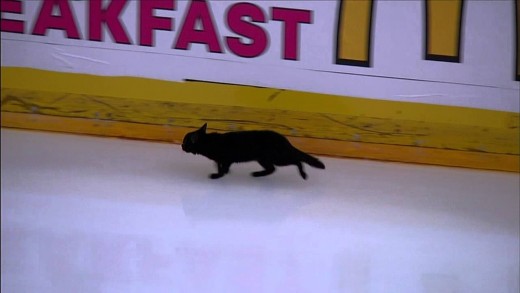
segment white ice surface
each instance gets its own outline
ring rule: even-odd
[[[271,177],[253,178],[247,173],[260,169],[255,163],[233,165],[230,174],[219,180],[209,180],[206,175],[214,171],[213,163],[205,158],[183,153],[178,145],[2,129],[1,152],[1,292],[310,292],[485,293],[519,293],[519,267],[520,179],[519,174],[355,160],[322,158],[327,167],[325,171],[306,167],[309,177],[306,182],[300,178],[295,167],[280,168]]]

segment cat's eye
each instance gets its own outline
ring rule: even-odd
[[[190,137],[190,142],[194,144],[198,139],[198,135],[196,134],[192,135]]]

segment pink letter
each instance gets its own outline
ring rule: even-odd
[[[74,39],[80,39],[79,31],[78,31],[74,16],[67,0],[44,0],[41,8],[35,25],[32,34],[35,35],[46,35],[47,29],[56,29],[63,30],[67,33],[67,38]],[[52,13],[55,6],[59,7],[60,15],[54,16]]]
[[[19,14],[22,14],[22,4],[20,1],[12,0],[1,0],[0,5],[0,10],[1,14],[0,19],[0,23],[1,31],[6,32],[19,33],[24,34],[24,22],[19,20],[15,20],[5,19],[3,17],[4,12]]]
[[[290,9],[286,8],[274,7],[272,9],[272,20],[282,21],[284,23],[283,44],[284,50],[283,58],[289,60],[298,60],[299,35],[298,26],[299,23],[305,23],[309,24],[312,23],[312,12],[308,10]]]
[[[265,23],[266,21],[265,15],[260,7],[250,3],[237,3],[230,8],[227,14],[227,23],[230,29],[236,33],[252,40],[252,43],[245,43],[241,41],[241,38],[235,37],[226,37],[227,45],[232,52],[239,56],[249,58],[256,57],[265,52],[268,42],[268,38],[265,30],[258,26],[244,20],[243,17],[250,17],[252,22],[258,22]]]
[[[175,10],[176,8],[175,0],[140,0],[140,33],[139,42],[141,46],[154,46],[154,41],[153,30],[159,30],[172,31],[172,22],[171,18],[165,17],[160,17],[154,16],[153,9]]]
[[[102,24],[105,23],[112,35],[116,43],[125,44],[132,44],[126,32],[119,19],[119,15],[126,4],[128,0],[112,0],[106,9],[102,9],[102,0],[89,0],[89,40],[94,41],[103,41],[102,28]]]
[[[221,47],[217,35],[213,21],[213,18],[209,10],[207,2],[204,0],[192,0],[186,14],[185,19],[175,45],[175,49],[188,50],[189,45],[192,43],[206,44],[210,52],[217,53],[222,53]],[[201,31],[194,28],[198,20],[202,26]]]

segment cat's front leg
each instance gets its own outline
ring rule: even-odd
[[[217,168],[217,173],[210,174],[209,178],[210,177],[212,179],[217,179],[222,177],[229,172],[230,163],[222,162],[216,162]]]

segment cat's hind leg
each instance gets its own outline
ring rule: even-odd
[[[264,169],[264,170],[251,173],[251,174],[253,177],[257,177],[266,176],[271,174],[275,171],[275,167],[274,164],[268,161],[258,161],[258,162]]]
[[[217,179],[222,177],[226,174],[229,173],[229,169],[231,164],[229,163],[218,162],[216,163],[218,171],[217,173],[210,174],[209,178],[210,177],[212,179]]]
[[[307,179],[307,175],[304,171],[302,163],[298,161],[296,164],[296,165],[298,168],[300,174],[303,179],[305,180]]]

